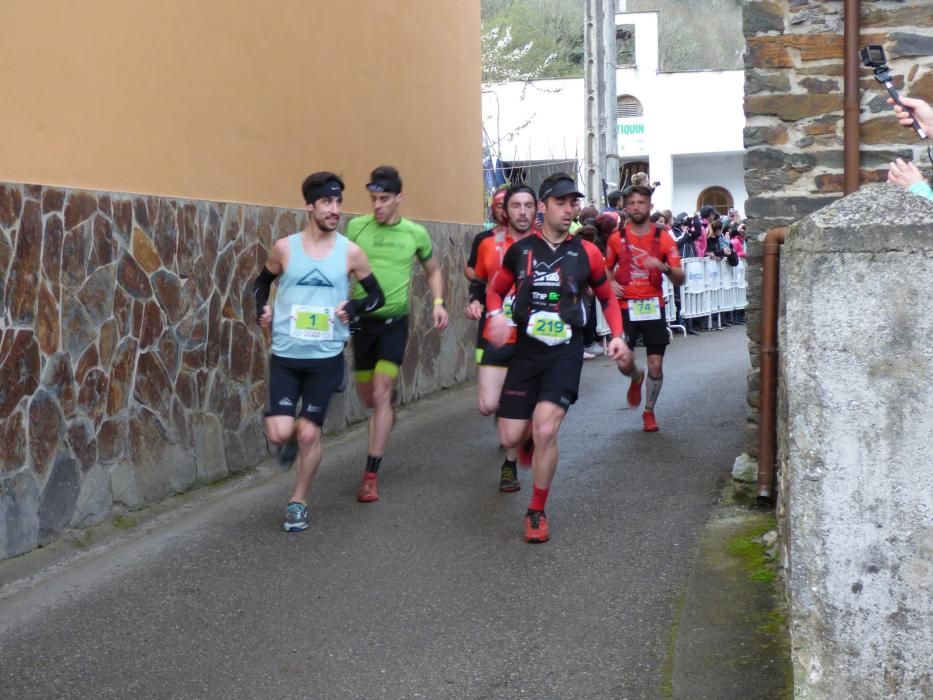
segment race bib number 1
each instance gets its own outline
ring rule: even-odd
[[[629,307],[629,316],[632,321],[661,320],[661,308],[659,303],[659,299],[656,297],[648,299],[634,299],[628,301]]]
[[[294,338],[332,340],[334,336],[334,308],[293,305],[290,318],[290,335]]]
[[[549,346],[555,346],[569,342],[572,336],[572,329],[569,325],[562,321],[557,313],[539,311],[532,314],[528,322],[526,333],[535,339]]]

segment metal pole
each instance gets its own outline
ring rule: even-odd
[[[603,34],[605,59],[605,114],[606,156],[603,171],[607,180],[618,185],[619,177],[619,163],[611,158],[618,154],[616,69],[617,63],[616,30],[614,0],[605,0],[605,17]]]
[[[603,179],[607,170],[606,161],[606,49],[605,43],[606,5],[613,0],[586,0],[585,9],[584,45],[585,53],[585,97],[586,101],[585,164],[584,182],[587,194],[593,203],[599,203]]]

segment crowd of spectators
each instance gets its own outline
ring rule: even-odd
[[[725,260],[734,267],[746,258],[745,240],[746,232],[746,223],[737,210],[731,208],[722,216],[713,206],[705,206],[692,215],[684,211],[674,216],[670,210],[656,210],[650,216],[652,222],[670,233],[678,247],[681,258],[705,258]],[[594,243],[606,255],[608,238],[626,222],[626,217],[622,204],[621,192],[612,192],[606,197],[610,206],[601,212],[592,206],[581,208],[574,227],[576,234]],[[712,324],[705,319],[684,319],[680,317],[677,322],[686,328],[689,335],[720,328],[720,323]],[[745,324],[744,311],[725,312],[719,320],[722,326]],[[588,355],[599,355],[599,347],[595,333],[595,319],[593,329],[586,338]],[[675,292],[679,317],[682,297],[679,287]]]

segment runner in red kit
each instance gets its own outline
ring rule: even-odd
[[[496,232],[482,241],[477,252],[475,267],[475,278],[470,287],[471,302],[466,311],[467,318],[481,320],[480,341],[482,345],[477,348],[478,372],[478,408],[483,415],[491,415],[497,410],[502,387],[509,362],[513,354],[516,335],[514,323],[506,345],[499,348],[490,345],[487,331],[482,321],[487,282],[499,269],[507,249],[515,242],[529,234],[535,215],[537,199],[533,190],[524,185],[511,188],[505,193],[504,202],[507,224],[506,231]],[[520,489],[517,468],[517,448],[508,448],[500,472],[500,491],[513,492]],[[506,299],[506,316],[510,318],[511,298]]]
[[[638,407],[641,403],[642,384],[646,384],[646,396],[643,414],[643,427],[646,432],[659,431],[654,411],[663,381],[663,358],[669,338],[664,309],[665,302],[662,289],[662,274],[667,276],[675,286],[683,283],[684,277],[677,245],[669,233],[649,221],[652,189],[644,186],[630,186],[623,191],[623,199],[629,220],[620,231],[609,238],[606,267],[613,274],[612,287],[622,306],[626,342],[632,351],[641,336],[646,347],[648,373],[645,382],[645,372],[637,367],[632,354],[618,362],[619,371],[632,379],[626,396],[631,407]]]
[[[600,301],[612,334],[608,355],[618,362],[631,363],[631,353],[622,340],[621,314],[606,275],[602,254],[594,245],[568,234],[576,199],[581,196],[571,175],[557,173],[546,178],[539,189],[539,207],[544,219],[541,231],[514,243],[507,251],[501,267],[488,287],[486,301],[489,344],[495,347],[505,346],[512,329],[503,311],[504,298],[515,287],[512,315],[517,331],[514,356],[510,362],[499,403],[500,441],[509,448],[518,446],[531,436],[534,444],[533,469],[533,494],[525,518],[525,541],[537,543],[549,540],[549,527],[544,509],[559,460],[557,434],[568,408],[576,401],[583,363],[582,329],[587,322],[586,290],[589,286]]]

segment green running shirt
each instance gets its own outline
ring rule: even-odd
[[[433,253],[430,236],[424,227],[404,217],[394,226],[380,225],[371,214],[355,218],[348,223],[345,236],[361,247],[368,257],[374,274],[385,296],[385,305],[366,317],[383,318],[407,315],[410,311],[410,292],[413,258],[417,257],[419,261],[424,262],[430,259]],[[363,299],[366,294],[358,282],[353,287],[353,299]]]

